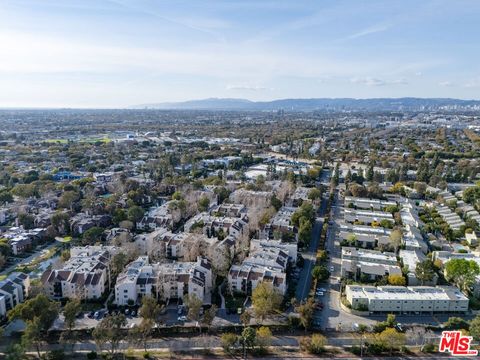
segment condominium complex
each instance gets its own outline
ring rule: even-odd
[[[376,251],[374,250],[358,249],[351,247],[342,247],[341,277],[351,277],[366,276],[372,279],[388,275],[397,274],[402,274],[401,270],[397,263],[396,257],[394,253]]]
[[[41,279],[46,294],[53,299],[71,298],[88,299],[97,299],[101,297],[107,288],[110,281],[110,262],[114,254],[118,252],[118,248],[111,246],[87,246],[85,247],[72,247],[70,251],[71,258],[59,269],[51,269],[44,272]]]
[[[211,303],[211,293],[213,281],[212,276],[212,267],[210,261],[205,258],[198,257],[196,262],[184,262],[160,263],[150,264],[147,256],[141,256],[135,261],[129,264],[125,270],[118,276],[115,288],[115,303],[119,305],[138,304],[143,296],[152,296],[165,301],[183,299],[185,295],[195,295],[205,304]]]
[[[345,295],[347,300],[351,305],[353,309],[363,310],[367,310],[372,313],[466,313],[468,310],[469,299],[455,287],[436,287],[422,286],[414,287],[384,286],[380,287],[356,285],[347,285],[345,289]]]

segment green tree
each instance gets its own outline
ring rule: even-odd
[[[280,200],[274,195],[273,194],[270,200],[270,203],[273,208],[277,211],[281,208],[283,204],[282,204],[281,200]]]
[[[149,296],[144,296],[142,299],[142,304],[140,308],[139,309],[139,315],[144,319],[154,321],[152,322],[157,323],[158,318],[162,310],[162,306],[158,304],[157,300],[153,297]]]
[[[199,199],[198,203],[198,207],[199,211],[203,212],[207,210],[210,204],[210,201],[208,197],[204,196],[203,196]]]
[[[104,231],[104,229],[100,227],[95,226],[91,228],[90,228],[83,233],[82,238],[82,244],[87,245],[92,245],[100,241],[101,241]]]
[[[256,343],[260,348],[264,350],[271,345],[272,339],[272,333],[270,329],[266,326],[262,326],[256,330]]]
[[[79,200],[80,196],[76,191],[64,191],[64,192],[59,199],[58,205],[60,208],[64,208],[68,209],[73,210],[73,204]]]
[[[428,282],[432,281],[436,273],[435,269],[435,265],[431,259],[425,259],[424,261],[417,263],[415,271],[415,275],[418,280],[420,280],[421,284],[422,285],[423,285],[427,282]]]
[[[200,319],[200,310],[203,304],[202,300],[201,300],[194,294],[190,294],[184,297],[184,304],[187,306],[188,310],[187,316],[189,320],[194,321],[199,321]]]
[[[252,303],[254,311],[256,317],[261,319],[263,321],[266,317],[275,313],[279,311],[282,300],[282,295],[273,287],[271,283],[265,282],[259,282],[255,288],[252,293]]]
[[[475,277],[480,274],[480,269],[478,265],[475,261],[471,260],[461,259],[452,259],[447,262],[445,266],[446,278],[447,280],[452,282],[464,292],[470,292],[472,286],[475,280]]]
[[[238,340],[238,338],[236,334],[232,333],[225,333],[221,335],[221,341],[222,347],[226,353],[231,354],[232,354],[236,344],[237,344]]]
[[[330,275],[328,270],[327,270],[326,266],[322,265],[316,265],[312,270],[312,276],[316,282],[326,280],[329,276]]]
[[[480,341],[480,315],[478,315],[470,322],[469,331],[470,335],[477,341]]]
[[[247,327],[243,329],[242,334],[242,339],[244,348],[247,349],[253,350],[255,346],[256,338],[256,330],[251,327]]]
[[[127,214],[128,220],[132,221],[135,224],[140,221],[143,218],[144,214],[144,209],[136,205],[129,207]]]
[[[322,193],[319,189],[315,188],[314,188],[310,190],[308,194],[308,198],[313,201],[313,200],[317,200],[321,198],[322,194]]]
[[[38,355],[38,358],[41,359],[41,346],[45,332],[43,331],[43,327],[41,321],[39,317],[34,317],[33,320],[27,320],[26,325],[24,332],[22,336],[22,343],[26,348],[30,345],[34,345]]]
[[[81,310],[81,303],[79,299],[73,299],[68,301],[65,305],[63,310],[66,324],[68,329],[71,330],[74,326],[76,317]]]
[[[399,286],[404,286],[406,285],[406,281],[405,277],[401,274],[392,274],[388,276],[388,282],[390,285]]]
[[[23,226],[23,228],[27,230],[35,228],[34,227],[34,218],[32,215],[24,213],[22,213],[18,215],[18,220],[19,224]]]
[[[32,321],[38,318],[41,325],[41,330],[45,333],[53,324],[59,313],[59,304],[50,300],[43,294],[39,294],[31,299],[19,304],[8,313],[8,318],[11,320],[16,319],[20,319],[26,322]]]
[[[300,318],[300,324],[305,328],[303,329],[308,330],[312,324],[313,318],[315,311],[315,303],[313,299],[314,298],[308,298],[306,302],[295,307],[295,311],[299,314]]]
[[[451,330],[469,330],[470,324],[465,319],[458,317],[449,317],[449,318],[444,324],[444,329]]]
[[[388,349],[391,355],[393,351],[400,348],[406,344],[406,338],[405,334],[399,332],[393,328],[387,328],[376,336],[376,342],[381,345]]]
[[[315,355],[319,355],[325,352],[325,347],[327,344],[327,338],[320,334],[314,334],[310,337],[305,337],[300,340],[300,348],[303,350]]]

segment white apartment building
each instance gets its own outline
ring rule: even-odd
[[[344,202],[345,207],[350,207],[352,206],[359,209],[372,210],[382,210],[389,206],[395,206],[398,204],[394,201],[382,200],[376,199],[362,198],[356,197],[346,196]]]
[[[277,268],[272,268],[264,266],[252,264],[243,263],[240,265],[233,265],[228,274],[228,282],[230,291],[234,293],[238,292],[251,295],[253,290],[261,282],[268,282],[272,284],[273,288],[277,290],[280,294],[285,295],[287,289],[286,278],[286,273]]]
[[[8,277],[1,281],[0,282],[0,318],[5,317],[8,311],[12,309],[17,305],[21,303],[25,300],[28,295],[30,284],[30,280],[28,275],[23,273],[11,273]]]
[[[376,222],[380,223],[383,219],[394,223],[394,219],[391,213],[383,212],[379,211],[359,210],[344,208],[344,221],[351,223],[360,222],[367,225]]]
[[[211,262],[205,258],[198,257],[196,262],[185,262],[163,263],[150,264],[147,256],[142,256],[132,263],[118,276],[115,288],[115,303],[121,306],[140,303],[142,296],[152,296],[165,301],[183,299],[185,295],[195,295],[206,304],[211,304],[211,292],[213,284]]]
[[[342,223],[339,228],[340,228],[339,235],[340,240],[350,240],[353,235],[355,239],[355,246],[357,247],[368,248],[372,249],[379,246],[384,245],[388,245],[390,242],[390,238],[391,230],[380,227],[374,227],[359,225],[355,225],[346,223]]]
[[[355,285],[347,285],[345,289],[345,295],[352,308],[361,310],[365,309],[372,313],[400,313],[404,314],[412,313],[416,314],[425,313],[465,313],[468,311],[469,299],[455,287],[439,287],[419,286],[415,287],[385,286],[380,287]]]
[[[367,276],[371,279],[375,279],[379,277],[402,273],[394,253],[362,249],[357,249],[353,247],[342,247],[341,274],[342,277],[352,277],[356,278],[362,276],[362,275]]]
[[[46,294],[53,299],[71,298],[86,299],[97,299],[101,297],[107,288],[110,281],[110,263],[112,258],[118,251],[117,247],[109,246],[87,246],[85,247],[72,247],[70,251],[71,258],[64,263],[62,268],[58,269],[49,269],[42,274],[41,280]]]
[[[296,243],[287,243],[280,240],[258,239],[252,239],[250,242],[250,250],[252,253],[257,251],[263,248],[274,248],[279,249],[288,254],[289,259],[292,263],[296,263],[297,259],[298,251],[298,247]]]

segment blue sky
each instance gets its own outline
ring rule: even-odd
[[[404,96],[469,98],[480,99],[480,0],[314,0],[310,1],[254,0],[227,0],[219,1],[197,0],[174,1],[146,0],[14,0],[1,0],[0,5],[0,107],[32,106],[39,107],[124,107],[136,104],[216,97],[245,98],[256,100],[309,97],[399,97]]]

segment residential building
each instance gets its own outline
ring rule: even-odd
[[[385,276],[402,273],[400,268],[397,263],[396,255],[393,253],[362,249],[357,249],[353,247],[342,247],[341,274],[342,277],[351,277],[356,278],[365,277],[368,279],[374,279]]]
[[[71,298],[86,299],[99,299],[108,288],[110,281],[110,264],[112,257],[120,250],[112,246],[87,246],[85,247],[71,247],[70,252],[71,258],[63,264],[62,268],[58,269],[49,269],[42,274],[41,280],[47,296],[53,299]]]
[[[455,287],[439,287],[419,286],[415,287],[385,286],[380,287],[356,285],[347,285],[345,289],[345,294],[346,298],[351,305],[353,309],[366,310],[372,313],[396,313],[405,314],[412,313],[416,314],[425,313],[465,313],[468,311],[469,299]]]
[[[115,288],[115,303],[121,306],[139,303],[144,296],[152,296],[165,301],[176,300],[182,300],[185,295],[195,295],[205,304],[211,304],[211,294],[213,283],[212,265],[210,261],[205,258],[198,257],[196,262],[184,262],[160,263],[150,264],[147,256],[142,256],[135,261],[128,265],[126,269],[118,276]]]
[[[349,207],[357,209],[362,209],[375,211],[382,210],[389,206],[395,206],[398,204],[394,201],[382,200],[376,199],[362,198],[356,197],[346,196],[344,202],[345,207]]]
[[[30,279],[28,275],[20,272],[10,273],[5,279],[0,281],[0,316],[1,318],[5,317],[8,311],[12,309],[17,305],[21,303],[25,300],[28,295],[29,290],[30,286]]]

